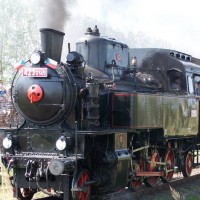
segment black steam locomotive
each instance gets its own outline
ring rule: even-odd
[[[128,187],[135,192],[143,183],[150,188],[160,179],[164,182],[170,181],[176,171],[180,171],[186,177],[191,175],[193,167],[199,164],[198,156],[199,128],[199,101],[197,95],[197,84],[200,80],[200,61],[188,54],[166,49],[130,49],[126,44],[119,42],[112,38],[100,37],[99,29],[95,27],[94,29],[88,28],[83,38],[77,42],[76,51],[70,51],[70,44],[66,63],[60,62],[64,33],[50,29],[41,29],[42,51],[35,51],[27,62],[21,62],[17,67],[17,72],[13,80],[11,91],[12,101],[16,110],[24,119],[15,127],[3,129],[2,138],[2,159],[8,169],[13,168],[13,185],[15,198],[28,200],[32,198],[33,194],[40,190],[52,196],[63,196],[65,200],[69,199],[80,200],[87,200],[94,196],[116,192]]]

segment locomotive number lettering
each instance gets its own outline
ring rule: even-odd
[[[26,77],[47,77],[47,68],[23,68],[23,76]]]

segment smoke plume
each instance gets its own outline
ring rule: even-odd
[[[72,7],[72,0],[37,0],[37,4],[38,10],[37,10],[39,14],[38,18],[39,28],[49,28],[64,32],[65,26],[70,17],[70,13],[69,9],[71,5]]]

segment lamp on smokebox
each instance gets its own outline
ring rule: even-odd
[[[31,63],[35,65],[41,63],[39,62],[44,62],[44,53],[43,53],[40,51],[35,51],[35,52],[31,54],[30,59]]]
[[[63,136],[62,136],[59,138],[58,139],[56,142],[56,148],[60,151],[64,151],[62,150],[66,149],[67,143],[66,142],[66,138]]]
[[[5,138],[3,140],[3,147],[6,149],[10,149],[13,143],[12,135],[11,134],[7,134]]]

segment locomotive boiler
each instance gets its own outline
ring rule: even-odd
[[[11,91],[12,101],[16,110],[24,119],[16,127],[2,128],[2,160],[9,170],[13,167],[13,185],[15,198],[27,200],[31,199],[36,192],[40,190],[50,195],[76,200],[87,200],[93,197],[120,191],[126,188],[136,191],[143,183],[149,187],[154,186],[159,179],[166,183],[171,180],[175,172],[180,171],[186,177],[191,175],[193,167],[199,164],[198,158],[199,126],[199,101],[196,95],[195,85],[200,79],[200,61],[190,55],[173,50],[163,49],[136,49],[130,48],[125,44],[114,39],[100,36],[99,30],[96,25],[93,30],[89,27],[84,36],[76,43],[76,51],[69,51],[66,62],[60,62],[63,42],[64,33],[50,29],[41,29],[41,38],[42,50],[35,51],[27,62],[20,62],[16,67],[17,71],[12,83]]]

